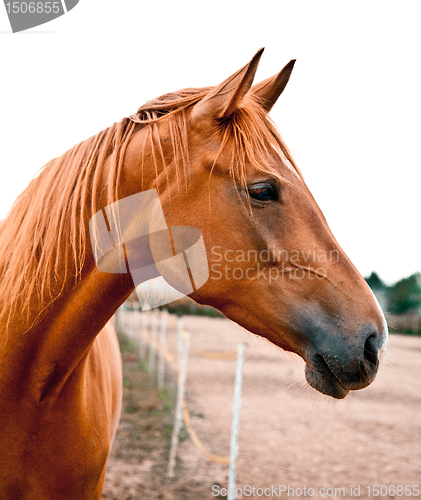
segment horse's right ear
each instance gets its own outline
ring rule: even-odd
[[[208,125],[210,121],[212,122],[215,120],[230,116],[236,109],[240,107],[244,97],[251,87],[257,68],[259,61],[264,49],[262,47],[255,55],[250,62],[219,85],[215,87],[199,102],[194,107],[192,113],[192,120],[198,124],[202,122]]]
[[[251,91],[261,99],[264,109],[269,112],[285,88],[288,82],[296,60],[291,60],[279,73],[253,86]]]

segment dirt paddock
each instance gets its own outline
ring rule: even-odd
[[[318,393],[307,385],[304,378],[304,363],[296,356],[284,353],[227,320],[189,316],[184,318],[184,327],[192,333],[193,344],[189,353],[186,398],[193,426],[209,453],[222,456],[229,456],[229,447],[235,367],[235,361],[218,361],[205,358],[195,350],[196,346],[209,351],[234,350],[238,342],[248,343],[244,369],[237,469],[237,498],[384,498],[420,498],[421,480],[421,337],[390,335],[387,354],[375,382],[366,389],[350,393],[344,400],[336,401]],[[129,423],[124,411],[116,444],[110,459],[103,498],[124,500],[149,498],[194,499],[226,498],[228,467],[208,460],[189,438],[180,441],[175,481],[166,483],[165,473],[172,414],[163,410],[162,402],[155,395],[156,401],[136,401],[137,406],[143,409],[138,421]],[[166,438],[163,431],[145,432],[149,438],[147,452],[132,453],[129,457],[120,450],[132,444],[137,431],[132,425],[144,426],[145,419],[151,419],[150,408],[161,418],[165,413]],[[172,327],[168,333],[168,349],[176,354],[176,332]],[[174,391],[175,367],[169,366],[171,391]]]

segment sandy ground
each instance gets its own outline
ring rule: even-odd
[[[304,378],[304,363],[297,357],[283,352],[226,320],[190,316],[184,318],[184,327],[192,333],[193,343],[189,355],[186,397],[194,428],[209,452],[221,456],[229,456],[229,448],[235,368],[235,361],[216,361],[205,358],[195,351],[195,346],[211,351],[233,350],[240,341],[249,344],[244,370],[237,468],[237,498],[304,498],[308,497],[333,498],[399,498],[420,498],[421,480],[421,337],[390,335],[387,354],[375,382],[364,390],[350,393],[344,400],[336,401],[320,394],[308,386]],[[189,438],[179,444],[180,466],[177,475],[202,486],[201,492],[185,498],[226,498],[228,466],[214,463],[203,456]],[[168,334],[168,347],[171,353],[176,353],[176,329],[170,328]],[[169,371],[174,379],[174,369],[170,365]]]

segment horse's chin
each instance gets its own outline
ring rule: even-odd
[[[349,392],[339,381],[335,376],[327,364],[321,356],[313,357],[311,359],[307,359],[297,350],[284,341],[281,344],[278,340],[277,345],[286,351],[296,354],[305,359],[306,363],[305,373],[306,379],[309,385],[321,393],[337,399],[342,399],[346,397]]]
[[[349,389],[347,389],[342,385],[321,356],[316,357],[318,358],[307,362],[305,371],[306,379],[309,385],[321,393],[337,399],[342,399],[346,397],[349,392]]]

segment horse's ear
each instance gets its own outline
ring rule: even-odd
[[[293,69],[296,60],[291,60],[279,73],[253,86],[251,91],[261,99],[264,109],[268,112],[270,111],[278,98],[286,87]]]
[[[241,104],[244,97],[251,87],[257,68],[259,61],[264,49],[262,47],[255,55],[250,62],[219,85],[213,88],[208,95],[199,102],[193,109],[192,118],[195,122],[213,120],[230,116]]]

